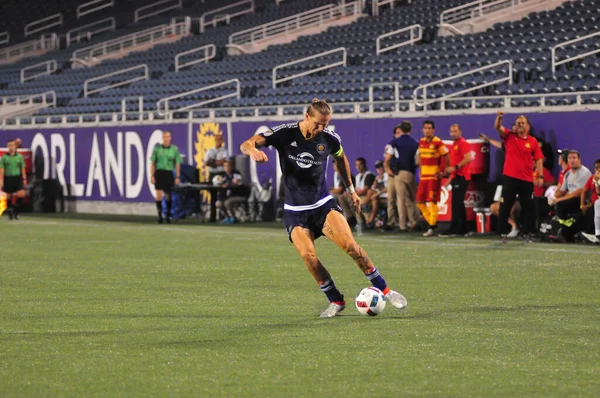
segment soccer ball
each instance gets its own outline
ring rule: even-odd
[[[358,311],[361,315],[375,316],[381,313],[385,308],[386,303],[383,292],[375,287],[369,287],[362,289],[355,299],[355,304]]]

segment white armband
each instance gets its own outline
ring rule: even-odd
[[[356,192],[354,186],[351,186],[345,189],[351,194],[354,194]]]

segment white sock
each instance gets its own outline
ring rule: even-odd
[[[595,234],[596,236],[600,236],[600,199],[599,199],[595,201],[594,206],[595,215],[594,216],[595,230]]]

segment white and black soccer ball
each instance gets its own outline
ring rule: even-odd
[[[384,295],[382,291],[374,287],[369,287],[362,289],[355,299],[355,304],[357,309],[360,314],[370,316],[375,316],[381,313],[385,308],[386,303]]]

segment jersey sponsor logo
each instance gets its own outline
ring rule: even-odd
[[[325,153],[326,149],[326,145],[323,143],[319,143],[316,148],[317,152],[321,155]]]
[[[307,152],[302,152],[304,153],[301,153],[297,156],[292,155],[288,155],[288,158],[295,161],[298,166],[305,169],[312,167],[314,165],[320,165],[323,163],[322,161],[314,160],[314,156],[311,154]]]

